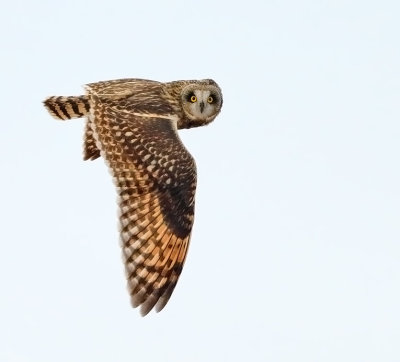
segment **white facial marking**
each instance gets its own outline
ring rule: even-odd
[[[191,106],[191,108],[192,114],[200,118],[200,119],[204,119],[208,117],[214,113],[215,109],[214,105],[209,103],[208,102],[208,98],[210,95],[210,91],[208,90],[194,90],[194,95],[196,96],[197,100]]]

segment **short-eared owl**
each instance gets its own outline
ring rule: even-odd
[[[141,306],[141,314],[146,315],[154,306],[156,311],[163,309],[174,290],[185,260],[194,218],[196,179],[196,169],[195,162],[180,140],[176,129],[197,127],[210,123],[219,114],[222,104],[222,95],[219,86],[212,80],[175,81],[167,83],[138,79],[121,79],[90,84],[86,86],[86,95],[71,97],[49,97],[44,102],[46,108],[54,118],[63,120],[82,117],[87,118],[84,140],[84,160],[93,160],[102,155],[111,170],[119,195],[121,243],[132,307]]]

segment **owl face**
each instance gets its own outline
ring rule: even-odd
[[[185,115],[190,121],[190,127],[200,126],[211,122],[217,115],[220,111],[222,104],[222,95],[220,89],[216,86],[209,84],[203,84],[192,84],[185,87],[182,92],[181,97],[182,107]]]

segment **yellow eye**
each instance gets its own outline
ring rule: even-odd
[[[207,100],[207,102],[211,104],[212,102],[213,104],[214,98],[211,96],[209,96]]]
[[[197,101],[197,97],[194,95],[192,95],[190,99],[191,102],[194,103]]]

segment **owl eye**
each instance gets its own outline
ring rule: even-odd
[[[211,104],[212,103],[214,102],[214,98],[211,96],[210,95],[207,99],[207,102]]]
[[[197,97],[194,95],[192,95],[190,99],[191,102],[194,103],[197,101]]]

